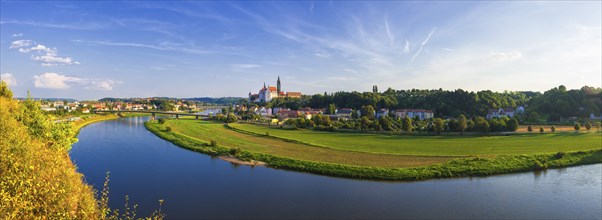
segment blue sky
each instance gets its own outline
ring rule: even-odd
[[[36,97],[67,97],[79,99],[96,99],[104,97],[147,97],[151,96],[194,97],[246,96],[250,90],[255,94],[264,83],[274,85],[279,75],[285,91],[300,91],[306,94],[341,91],[369,91],[374,83],[381,88],[409,89],[414,88],[426,89],[505,90],[524,90],[543,91],[562,84],[570,88],[579,88],[584,85],[600,87],[602,74],[602,5],[600,1],[572,2],[327,2],[116,2],[10,2],[2,1],[0,9],[0,72],[18,97],[25,96],[28,89]]]

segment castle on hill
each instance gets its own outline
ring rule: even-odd
[[[249,101],[252,102],[268,102],[275,98],[283,97],[300,98],[302,94],[300,93],[302,92],[286,92],[282,91],[280,77],[279,79],[279,75],[277,81],[277,85],[276,87],[272,86],[266,86],[265,81],[263,87],[260,89],[258,94],[253,94],[249,91]]]

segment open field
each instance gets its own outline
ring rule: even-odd
[[[572,166],[602,162],[602,149],[592,147],[596,150],[581,150],[573,152],[558,153],[562,148],[558,148],[556,153],[542,153],[475,156],[467,157],[413,156],[365,153],[312,146],[294,141],[273,137],[273,131],[269,136],[253,134],[228,128],[221,123],[217,122],[182,119],[178,120],[168,120],[164,126],[156,121],[149,121],[145,123],[146,128],[156,135],[181,147],[194,151],[215,156],[229,156],[252,162],[261,161],[270,167],[287,169],[333,176],[387,180],[417,180],[433,178],[443,178],[469,176],[480,176]],[[385,139],[390,138],[407,138],[412,136],[380,136]],[[214,146],[209,145],[209,140],[216,140],[218,144]],[[572,136],[559,136],[554,138],[564,139]],[[458,137],[458,139],[467,139],[479,137]],[[350,144],[358,139],[349,139]],[[240,148],[240,151],[233,151],[232,148]],[[332,135],[338,133],[326,133]]]
[[[602,134],[593,132],[585,133],[526,134],[522,134],[507,136],[419,136],[402,135],[404,136],[372,134],[326,132],[303,129],[293,130],[287,130],[248,124],[233,123],[229,125],[234,128],[258,134],[264,134],[268,132],[271,136],[326,147],[342,150],[372,153],[404,155],[439,156],[499,155],[531,154],[540,153],[548,153],[588,150],[602,148]]]
[[[390,167],[409,167],[420,166],[444,162],[455,157],[432,157],[379,154],[370,154],[326,148],[309,146],[302,144],[289,142],[282,140],[238,133],[229,129],[225,128],[223,123],[208,121],[182,119],[177,120],[168,120],[166,125],[171,127],[173,132],[179,133],[202,141],[208,143],[212,140],[217,141],[218,145],[231,148],[237,147],[243,150],[287,157],[302,160],[306,160],[330,163],[336,163],[363,166]]]

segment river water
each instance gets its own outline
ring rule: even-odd
[[[138,215],[147,215],[157,208],[159,199],[166,200],[162,209],[169,219],[205,218],[212,219],[289,219],[293,218],[384,219],[414,218],[449,219],[489,219],[510,218],[533,219],[600,219],[602,215],[602,164],[573,167],[562,169],[474,178],[443,179],[414,182],[382,182],[329,177],[263,167],[236,166],[216,158],[182,149],[157,137],[145,129],[143,122],[149,118],[123,118],[121,119],[94,123],[82,129],[79,134],[79,142],[74,145],[70,154],[79,171],[86,176],[86,180],[98,190],[102,188],[106,172],[110,170],[110,207],[123,210],[124,196],[129,195],[130,203],[138,203]]]

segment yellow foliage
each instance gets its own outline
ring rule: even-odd
[[[0,97],[0,219],[95,219],[102,218],[98,210],[93,189],[83,181],[83,176],[77,172],[68,155],[68,149],[75,140],[72,129],[63,125],[56,125],[48,120],[42,112],[28,111],[29,107],[24,107],[25,103],[20,103],[9,96],[7,92],[3,92]],[[9,91],[3,82],[0,86],[1,91]],[[26,124],[34,125],[30,127]],[[40,120],[35,122],[31,120]]]

